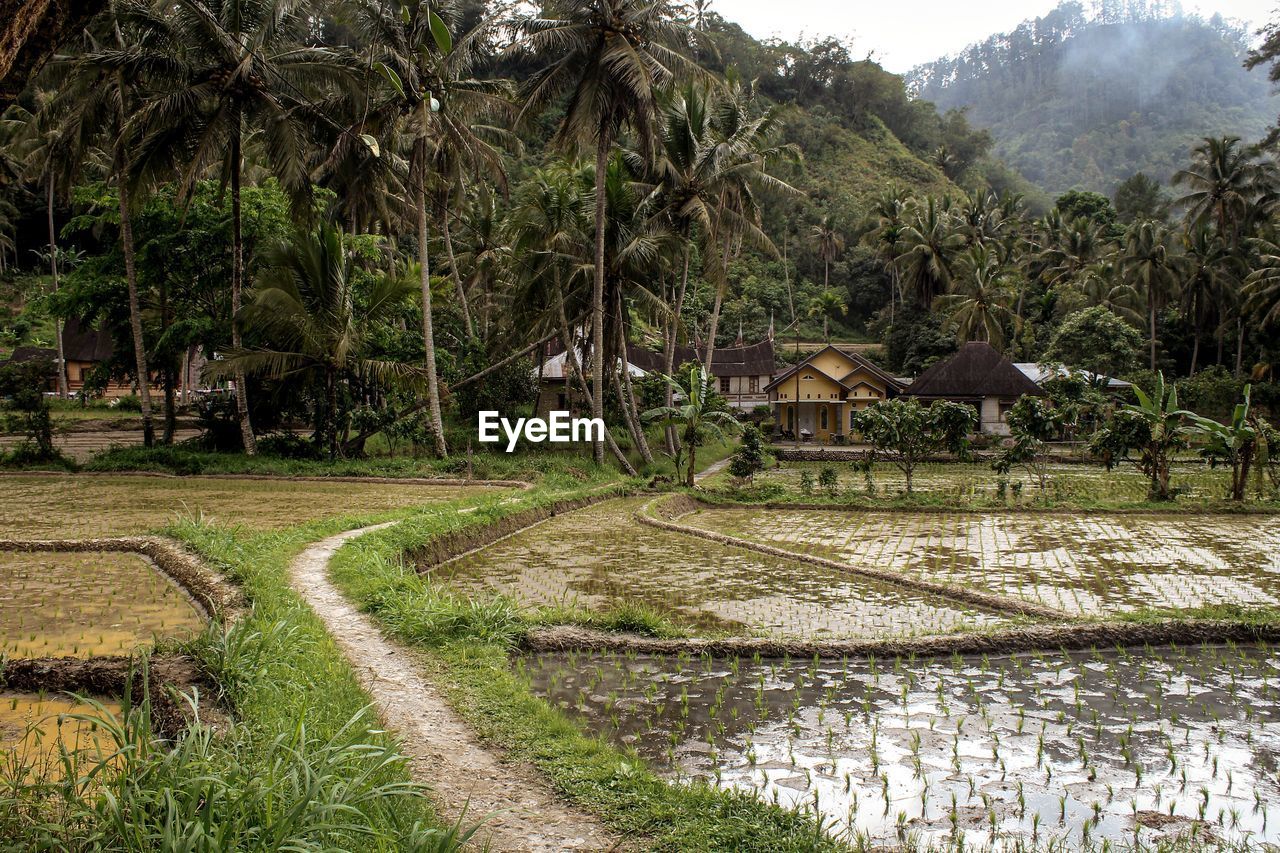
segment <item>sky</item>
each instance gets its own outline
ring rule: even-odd
[[[870,50],[886,69],[900,74],[921,63],[955,53],[993,33],[1011,31],[1020,21],[1041,15],[1057,6],[1060,0],[783,0],[713,0],[711,9],[758,38],[779,37],[787,39],[834,36],[852,44],[854,55],[863,56]],[[1280,0],[1183,0],[1183,10],[1209,16],[1216,12],[1250,23],[1253,29],[1270,19]]]

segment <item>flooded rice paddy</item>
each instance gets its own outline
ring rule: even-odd
[[[993,846],[1063,843],[1069,846],[1148,843],[1193,835],[1201,841],[1280,842],[1280,789],[1275,782],[1280,756],[1280,653],[1269,647],[1241,646],[1034,654],[1010,657],[831,661],[648,657],[625,654],[547,655],[515,661],[533,691],[582,719],[586,728],[634,750],[670,779],[702,778],[723,787],[748,791],[767,801],[816,811],[832,831],[858,843]]]
[[[1083,464],[1050,464],[1046,492],[1057,500],[1141,502],[1147,499],[1148,479],[1132,465],[1123,465],[1108,472],[1100,466]],[[1000,479],[988,463],[939,462],[922,464],[916,469],[913,480],[913,491],[964,499],[997,497]],[[828,463],[812,462],[790,462],[756,475],[757,483],[777,483],[798,494],[802,472],[807,471],[816,479],[820,470],[828,465],[838,473],[838,493],[865,498],[868,494],[866,476],[856,470],[847,454]],[[1226,497],[1229,483],[1229,472],[1196,462],[1174,465],[1173,483],[1182,497],[1201,499]],[[888,462],[876,462],[873,469],[871,496],[893,496],[905,491],[905,479],[899,468]],[[1034,501],[1040,493],[1039,480],[1024,468],[1015,468],[1007,477],[1007,500]],[[713,479],[715,484],[728,485],[732,479],[726,472]]]
[[[507,595],[526,606],[575,606],[598,611],[625,600],[651,605],[692,629],[756,635],[813,638],[870,638],[942,633],[1004,624],[1003,618],[968,606],[795,561],[783,560],[638,525],[632,516],[649,498],[610,501],[556,517],[433,570],[432,577],[471,595],[496,592]]]
[[[114,741],[93,721],[104,712],[116,715],[122,713],[119,702],[100,701],[100,707],[65,696],[52,696],[13,692],[0,692],[0,771],[9,781],[28,776],[34,779],[55,779],[60,776],[62,750],[94,758],[110,756],[114,750]]]
[[[202,630],[203,619],[184,591],[156,570],[146,558],[130,553],[50,552],[23,553],[0,552],[0,657],[83,657],[127,654],[141,646],[151,645],[155,637],[187,638]]]
[[[240,525],[253,530],[277,529],[327,517],[371,514],[458,499],[485,488],[403,484],[238,479],[68,475],[64,476],[0,476],[0,538],[73,538],[128,535],[158,530],[180,518],[200,518],[224,525]]]
[[[1014,596],[1076,614],[1091,615],[1147,608],[1185,608],[1218,604],[1259,606],[1280,604],[1280,518],[1267,516],[1183,515],[849,512],[809,510],[703,509],[683,517],[681,523],[848,563],[895,571],[913,577]]]

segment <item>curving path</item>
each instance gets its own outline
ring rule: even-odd
[[[525,766],[507,763],[481,745],[470,727],[449,708],[443,696],[423,677],[408,651],[384,638],[372,619],[352,606],[328,578],[328,563],[338,549],[351,539],[391,525],[383,524],[345,532],[308,546],[290,565],[291,585],[321,619],[347,657],[365,690],[371,695],[384,722],[397,733],[415,779],[428,785],[445,820],[455,820],[466,811],[466,824],[488,818],[479,837],[495,851],[609,850],[618,847],[617,839],[594,818],[561,802],[539,774]]]

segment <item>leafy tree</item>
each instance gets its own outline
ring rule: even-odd
[[[744,427],[740,446],[731,459],[728,466],[729,473],[735,478],[753,483],[755,474],[765,469],[765,459],[763,447],[763,437],[759,428],[753,424],[749,424]]]
[[[1113,196],[1117,217],[1120,222],[1127,225],[1140,220],[1164,221],[1168,216],[1170,203],[1161,186],[1157,181],[1142,172],[1138,172],[1118,185]]]
[[[1236,405],[1228,422],[1224,423],[1192,413],[1187,413],[1192,422],[1192,430],[1206,440],[1200,454],[1216,462],[1222,462],[1230,466],[1232,472],[1229,498],[1234,501],[1243,501],[1249,476],[1259,446],[1259,429],[1250,414],[1251,385],[1245,385],[1242,402]]]
[[[696,449],[710,436],[724,436],[726,429],[736,429],[739,423],[723,407],[723,398],[717,399],[710,388],[710,378],[701,364],[688,365],[687,380],[683,383],[672,377],[666,377],[680,399],[676,405],[658,407],[643,413],[645,421],[659,421],[676,426],[681,430],[681,447],[688,449],[688,463],[685,475],[685,484],[691,488],[695,485],[696,465]],[[674,461],[679,475],[681,450],[677,449]]]
[[[1024,465],[1036,476],[1041,492],[1046,488],[1048,477],[1047,457],[1044,452],[1045,443],[1057,437],[1061,427],[1060,416],[1049,401],[1039,397],[1025,396],[1014,405],[1008,415],[1007,420],[1013,442],[1001,452],[993,464],[994,469],[1003,476],[1007,476],[1013,465]]]
[[[875,403],[857,414],[853,428],[874,450],[894,463],[905,474],[907,494],[912,492],[914,471],[920,462],[942,450],[963,456],[967,452],[969,435],[978,424],[978,416],[973,407],[946,401],[938,401],[927,407],[915,400],[899,398]]]
[[[1117,213],[1110,200],[1100,193],[1082,190],[1072,190],[1058,197],[1055,204],[1056,209],[1060,212],[1064,220],[1071,221],[1082,218],[1090,221],[1099,226],[1106,228],[1116,221]]]
[[[1096,306],[1078,311],[1068,316],[1059,327],[1050,342],[1044,356],[1046,360],[1060,362],[1071,368],[1077,368],[1095,374],[1097,383],[1102,386],[1110,378],[1123,375],[1135,368],[1142,343],[1140,333],[1104,307]]]
[[[0,419],[5,431],[24,434],[24,441],[14,453],[17,458],[38,462],[58,459],[61,455],[54,446],[52,421],[49,404],[44,395],[46,384],[56,373],[53,361],[35,359],[30,361],[0,363],[0,402],[7,401],[7,408],[13,413]]]

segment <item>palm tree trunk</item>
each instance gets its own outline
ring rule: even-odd
[[[54,203],[54,178],[51,170],[47,183],[46,204],[50,260],[50,268],[53,292],[57,294],[59,286],[59,276],[56,252],[57,246],[53,207]],[[57,388],[60,398],[66,399],[69,394],[63,336],[63,323],[61,317],[55,317],[55,333],[57,356]]]
[[[1156,335],[1156,314],[1154,294],[1149,288],[1148,299],[1148,303],[1150,346],[1150,370],[1154,372],[1156,369],[1157,358],[1156,353],[1157,346]]]
[[[691,251],[692,245],[686,233],[684,252],[682,277],[673,307],[664,357],[665,376],[673,376],[675,353],[680,321],[686,294],[689,275]],[[680,440],[674,426],[669,424],[666,429],[668,453],[674,458],[680,449]],[[668,383],[665,393],[665,406],[672,407],[674,400],[674,390]]]
[[[443,428],[436,363],[431,296],[425,178],[426,162],[426,145],[425,136],[421,136],[416,142],[417,168],[414,172],[418,246],[422,299],[425,363],[427,374],[428,405],[437,458],[446,458],[448,454]],[[426,115],[427,105],[424,100],[421,108],[423,112],[423,127],[426,127]]]
[[[594,350],[590,355],[592,367],[592,381],[595,391],[592,397],[592,416],[603,422],[604,355],[603,311],[605,270],[605,231],[607,196],[606,191],[606,172],[610,143],[609,132],[601,126],[597,143],[595,183],[595,273],[592,300],[592,339]],[[605,450],[601,441],[594,441],[593,456],[597,464],[603,464]]]
[[[338,446],[337,415],[337,387],[336,370],[331,366],[327,366],[325,371],[326,399],[325,428],[326,448],[330,462],[337,458]]]
[[[715,380],[712,369],[713,357],[716,345],[719,319],[723,301],[724,292],[727,286],[727,259],[723,253],[728,250],[722,250],[713,238],[707,242],[715,248],[720,257],[713,259],[713,262],[722,261],[716,265],[720,276],[717,284],[704,360],[704,368],[710,382]]]
[[[629,368],[629,357],[626,339],[626,333],[622,315],[623,309],[619,299],[618,310],[618,343],[622,366],[619,393],[626,421],[633,434],[636,446],[645,464],[652,464],[654,460],[644,432],[644,426],[638,410]],[[625,389],[625,396],[621,393]]]
[[[1235,366],[1234,375],[1236,379],[1241,378],[1243,370],[1243,349],[1245,337],[1245,331],[1242,318],[1238,313],[1237,318],[1237,340]]]
[[[576,355],[572,334],[564,308],[563,296],[560,290],[559,275],[557,272],[556,298],[561,335],[566,352],[566,363],[570,371],[578,379],[579,389],[594,410],[596,401],[582,371]],[[605,442],[623,469],[631,476],[637,476],[637,472],[625,455],[617,445],[607,428],[604,432]]]
[[[466,333],[469,339],[475,338],[475,330],[464,286],[458,271],[457,264],[451,237],[451,232],[449,224],[449,200],[452,193],[446,193],[444,206],[442,212],[442,232],[450,267],[451,275],[455,284],[456,294]]]
[[[233,351],[242,350],[242,337],[237,318],[240,311],[243,280],[243,245],[241,199],[241,132],[239,116],[235,119],[231,142],[231,176],[230,174],[233,229],[231,298],[231,342]],[[256,454],[256,442],[249,414],[247,378],[243,369],[236,367],[234,375],[236,386],[236,405],[244,452],[251,457]]]
[[[150,448],[154,446],[155,436],[151,405],[150,386],[137,283],[134,244],[128,187],[128,170],[124,152],[117,151],[117,172],[120,228],[125,267],[131,331],[134,353],[134,363],[137,376],[143,428],[144,447]]]
[[[688,468],[686,478],[686,486],[693,489],[695,485],[696,459],[696,442],[690,441],[688,446],[689,452]]]

